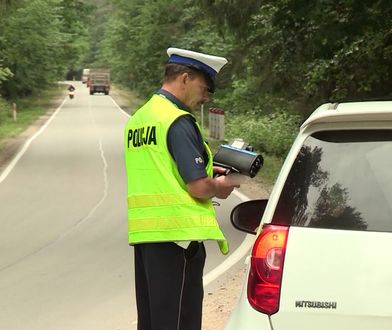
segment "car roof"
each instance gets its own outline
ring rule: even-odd
[[[324,104],[317,108],[301,126],[301,130],[312,125],[322,123],[345,122],[362,122],[392,120],[392,101],[368,101],[364,102],[333,103]]]

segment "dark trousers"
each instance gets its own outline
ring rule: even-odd
[[[135,273],[136,295],[138,315],[138,330],[200,330],[202,320],[203,283],[202,278],[206,255],[203,243],[192,242],[186,250],[174,243],[151,243],[134,245],[135,259]]]

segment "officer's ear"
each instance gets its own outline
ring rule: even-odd
[[[189,81],[191,78],[189,74],[190,73],[184,72],[180,75],[181,83],[184,85],[186,85]]]

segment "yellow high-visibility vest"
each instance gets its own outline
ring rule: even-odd
[[[204,201],[194,198],[187,192],[186,185],[178,171],[177,167],[169,152],[167,144],[167,134],[171,125],[178,117],[191,114],[178,108],[170,101],[159,95],[155,95],[130,118],[125,129],[125,158],[128,183],[128,239],[130,244],[153,242],[217,240],[222,254],[228,254],[228,244],[219,226],[211,200]],[[205,147],[209,155],[209,161],[206,167],[207,175],[213,176],[212,155],[208,146],[205,142]]]

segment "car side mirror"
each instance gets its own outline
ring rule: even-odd
[[[268,200],[260,199],[254,200],[246,201],[237,205],[232,211],[230,218],[232,224],[236,229],[252,234],[256,234],[262,217],[264,213]]]

